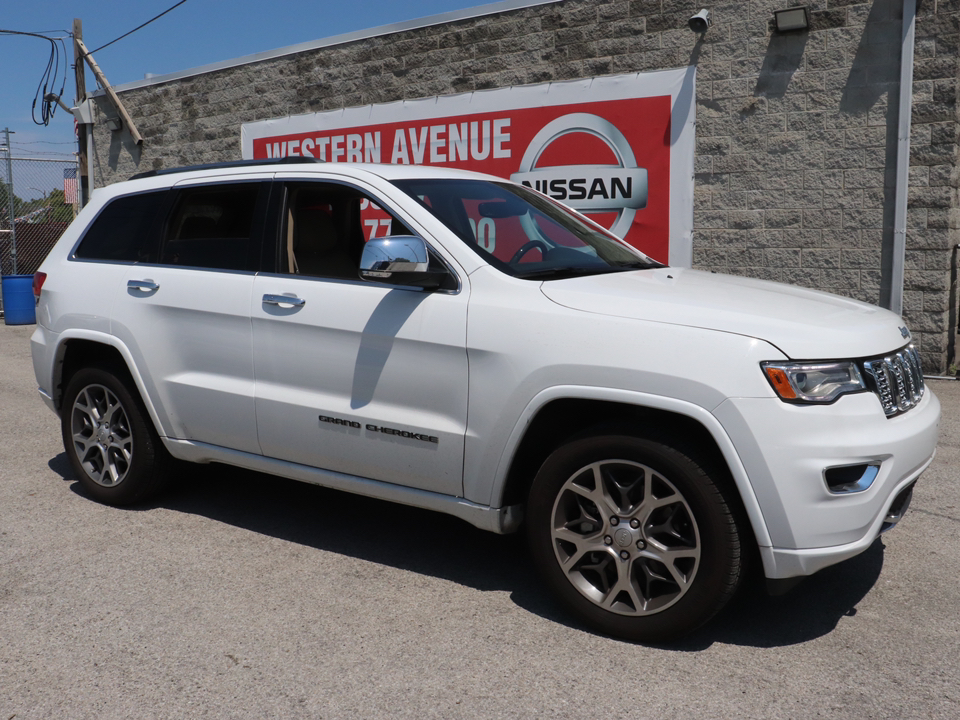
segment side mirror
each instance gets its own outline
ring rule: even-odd
[[[439,287],[447,275],[446,271],[429,269],[429,257],[426,244],[420,237],[404,235],[372,239],[366,242],[361,257],[359,273],[360,277],[365,280],[435,289]]]

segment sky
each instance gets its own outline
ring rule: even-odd
[[[54,34],[66,38],[67,76],[63,97],[68,106],[74,105],[75,85],[72,73],[73,52],[68,36],[74,17],[82,20],[83,39],[111,86],[143,79],[147,73],[160,75],[346,33],[487,4],[491,0],[273,0],[268,2],[247,0],[188,0],[151,24],[108,47],[99,48],[174,5],[178,0],[4,0],[0,20],[0,29],[31,32],[62,31]],[[37,38],[0,34],[0,131],[9,126],[14,157],[69,158],[75,147],[73,117],[59,108],[47,127],[33,123],[30,109],[50,55],[50,43]],[[62,81],[63,56],[53,92],[59,93]],[[97,88],[92,73],[87,69],[87,90]],[[39,101],[35,113],[40,118]]]

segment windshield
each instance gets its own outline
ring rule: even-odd
[[[490,264],[515,277],[534,279],[549,279],[663,266],[609,233],[585,221],[563,206],[524,186],[480,180],[427,179],[394,181],[395,185],[414,198]]]

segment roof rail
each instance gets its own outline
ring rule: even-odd
[[[163,175],[204,170],[276,165],[297,164],[307,163],[311,164],[325,162],[319,158],[296,156],[289,156],[281,158],[250,160],[231,161],[161,169],[157,169],[135,174],[130,179],[139,179]]]

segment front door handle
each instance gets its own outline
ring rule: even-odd
[[[146,280],[129,280],[127,284],[128,289],[132,289],[144,291],[155,291],[159,289],[159,284],[148,279]]]
[[[263,297],[263,304],[282,305],[289,305],[299,307],[305,305],[305,300],[301,298],[293,296],[285,295],[265,294]]]

